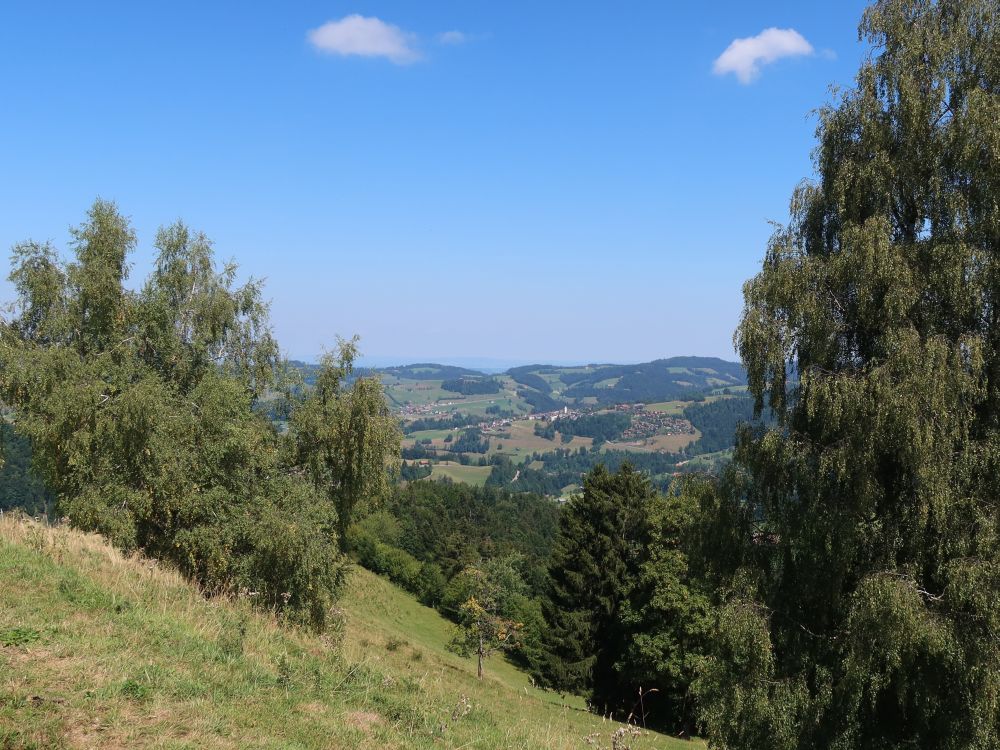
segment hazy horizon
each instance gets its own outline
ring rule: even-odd
[[[489,373],[506,371],[511,368],[532,365],[549,365],[557,367],[578,367],[594,365],[633,365],[658,360],[689,356],[703,358],[711,358],[715,355],[703,355],[695,353],[659,356],[641,360],[620,361],[604,359],[568,360],[534,360],[510,359],[481,356],[420,356],[412,357],[387,355],[370,357],[363,355],[357,361],[357,366],[375,368],[397,367],[425,363],[460,367]],[[321,355],[306,357],[288,356],[291,360],[314,364],[318,362]],[[723,357],[719,358],[729,362],[739,362],[735,356],[729,359]]]

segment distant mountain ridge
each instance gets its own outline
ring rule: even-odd
[[[542,364],[512,367],[498,376],[467,368],[429,363],[421,363],[400,367],[378,368],[369,372],[415,381],[464,379],[469,380],[507,377],[519,397],[539,410],[557,409],[564,405],[587,403],[598,405],[621,403],[654,402],[686,399],[721,388],[746,386],[746,374],[741,364],[712,357],[680,356],[636,364],[592,364],[570,367]]]
[[[505,373],[524,388],[523,397],[531,401],[532,391],[541,395],[545,401],[589,402],[602,405],[619,403],[654,402],[684,399],[719,388],[746,386],[746,374],[741,364],[711,357],[682,356],[631,365],[599,364],[570,368],[541,365],[512,368]]]
[[[740,378],[745,378],[743,367],[740,363],[717,358],[686,355],[658,359],[643,363],[623,364],[608,362],[603,363],[595,362],[584,364],[564,365],[541,363],[520,365],[501,370],[471,368],[462,366],[427,362],[422,362],[403,365],[365,368],[370,371],[392,374],[401,377],[412,375],[417,379],[425,379],[431,372],[439,377],[464,376],[481,376],[495,374],[511,375],[515,373],[540,370],[555,371],[569,371],[602,370],[609,368],[628,370],[656,367],[672,367],[698,369],[709,369],[730,374]],[[306,363],[294,361],[299,366]]]
[[[449,382],[462,381],[466,384],[497,379],[505,383],[510,396],[538,411],[556,410],[566,405],[606,406],[621,403],[651,403],[690,399],[724,388],[741,388],[746,386],[746,374],[741,364],[715,357],[679,356],[635,364],[598,363],[574,366],[539,364],[517,366],[498,373],[458,366],[426,362],[379,368],[358,368],[357,375],[381,375],[395,382],[432,383],[437,387]],[[311,382],[317,366],[300,362],[291,362],[304,373],[307,382]],[[463,392],[478,392],[473,388],[463,388]]]
[[[424,380],[435,379],[448,380],[466,377],[473,378],[486,378],[488,374],[483,371],[458,366],[429,363],[416,363],[411,365],[374,368],[372,371],[382,374],[388,374],[402,379],[417,380]]]

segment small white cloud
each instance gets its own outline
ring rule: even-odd
[[[316,49],[325,53],[346,56],[384,57],[397,64],[407,64],[420,60],[420,55],[413,45],[414,36],[377,18],[353,14],[336,21],[330,21],[308,32],[307,38]]]
[[[443,44],[456,45],[462,44],[468,41],[468,35],[460,31],[453,30],[438,34],[437,38],[439,42]]]
[[[809,55],[814,53],[813,47],[800,33],[793,29],[767,28],[756,36],[734,40],[714,62],[713,70],[718,76],[733,72],[741,83],[748,84],[758,77],[762,66],[773,62],[781,58]]]

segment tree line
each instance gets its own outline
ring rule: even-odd
[[[513,491],[528,492],[550,496],[559,496],[565,486],[580,484],[584,476],[601,463],[612,471],[617,471],[622,464],[627,463],[649,476],[657,490],[666,491],[673,481],[673,473],[682,469],[678,465],[684,458],[676,454],[660,453],[640,453],[624,451],[605,451],[600,448],[581,447],[576,449],[560,448],[544,453],[534,453],[518,466],[505,455],[496,454],[490,458],[491,473],[486,482],[489,486],[504,487]],[[530,463],[542,462],[542,468],[531,468]]]
[[[872,52],[862,61],[855,84],[819,112],[816,178],[793,191],[788,225],[775,227],[762,269],[744,288],[745,307],[736,338],[756,416],[772,409],[774,420],[739,429],[732,462],[717,476],[683,477],[670,493],[658,495],[636,471],[595,469],[560,515],[547,573],[537,674],[554,687],[585,692],[596,710],[648,714],[664,727],[696,728],[720,748],[991,748],[1000,746],[1000,517],[995,496],[1000,455],[1000,171],[1000,8],[995,0],[880,0],[864,11],[859,34]]]
[[[554,424],[557,430],[562,434],[589,437],[598,442],[610,441],[621,437],[622,433],[631,426],[632,418],[628,413],[616,411],[611,412],[580,415],[574,419],[560,418]]]
[[[546,561],[557,526],[558,505],[535,495],[447,482],[418,482],[397,488],[382,510],[355,523],[349,534],[354,556],[364,566],[387,577],[465,629],[452,645],[461,653],[480,653],[479,635],[487,652],[501,646],[525,669],[538,662],[544,625],[541,600],[546,584]],[[517,636],[500,638],[500,626],[506,622],[505,634]]]
[[[698,439],[684,450],[690,456],[727,450],[733,447],[737,431],[740,425],[753,423],[770,424],[775,420],[769,410],[759,415],[755,414],[755,406],[753,398],[748,395],[738,395],[711,401],[705,401],[687,406],[682,414],[701,433]]]
[[[496,378],[470,377],[462,377],[458,378],[446,380],[442,381],[441,388],[444,390],[465,395],[486,395],[499,393],[502,387],[500,382]]]
[[[2,460],[0,467],[0,510],[5,511],[19,509],[33,516],[48,516],[50,511],[54,511],[54,499],[32,467],[30,444],[26,438],[16,432],[12,425],[0,422],[0,456]]]
[[[625,462],[613,473],[600,463],[581,480],[583,491],[563,506],[532,493],[443,482],[414,482],[397,489],[381,510],[355,523],[349,533],[353,553],[361,564],[402,586],[460,626],[454,645],[459,652],[486,658],[500,648],[546,687],[587,695],[593,708],[625,718],[635,706],[638,686],[657,687],[645,704],[646,723],[679,731],[692,731],[698,723],[687,691],[707,639],[710,600],[707,590],[690,572],[681,540],[686,540],[699,506],[685,493],[658,494],[646,476]]]
[[[420,431],[450,429],[460,428],[478,425],[483,419],[480,415],[464,414],[460,412],[456,412],[448,417],[424,417],[408,421],[403,424],[404,435]]]
[[[774,229],[761,272],[744,286],[745,308],[736,339],[758,413],[768,406],[776,412],[775,428],[741,431],[730,470],[702,488],[704,571],[719,605],[708,659],[693,686],[710,739],[723,747],[982,748],[1000,746],[1000,716],[994,698],[1000,690],[1000,521],[995,496],[1000,440],[999,234],[1000,106],[1000,8],[994,0],[881,0],[864,11],[859,34],[873,52],[860,65],[855,85],[819,112],[816,181],[803,183],[792,194],[789,224]]]
[[[471,453],[484,454],[488,452],[490,443],[488,438],[483,436],[481,429],[477,427],[472,427],[463,430],[457,438],[454,438],[450,435],[446,436],[447,450],[451,452],[460,454]],[[449,442],[448,438],[452,438]]]

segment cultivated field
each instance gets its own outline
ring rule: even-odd
[[[574,436],[570,443],[562,443],[560,433],[556,434],[555,440],[550,440],[534,434],[534,429],[537,422],[528,420],[519,420],[512,423],[504,435],[490,434],[490,453],[500,453],[507,456],[516,462],[520,462],[535,452],[543,454],[562,448],[575,450],[581,447],[589,449],[594,441],[590,438]]]
[[[647,410],[665,413],[671,416],[683,416],[683,410],[692,403],[688,401],[669,401],[650,404],[645,405]]]
[[[693,434],[689,433],[662,435],[657,435],[642,440],[622,442],[605,442],[605,450],[621,450],[639,452],[678,452],[700,438],[701,433],[695,430]]]

